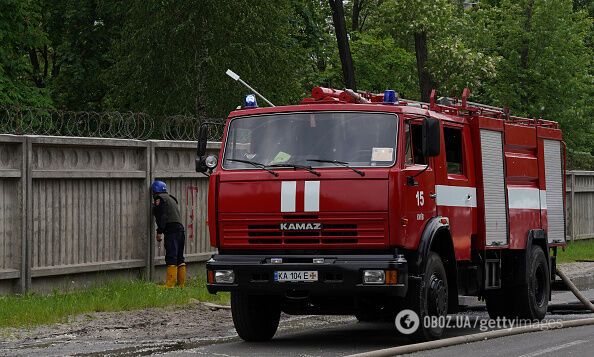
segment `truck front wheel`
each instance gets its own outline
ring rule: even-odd
[[[445,320],[448,310],[448,284],[447,277],[443,263],[439,255],[432,251],[428,257],[422,281],[418,282],[411,282],[407,296],[409,308],[416,312],[420,320],[419,328],[410,336],[413,341],[425,341],[437,339],[442,336],[444,327],[437,323],[441,320]],[[429,326],[425,324],[427,321],[432,322]]]
[[[231,304],[232,316],[235,328],[239,336],[244,340],[249,342],[264,341],[270,340],[276,333],[279,323],[281,310],[279,299],[272,296],[262,296],[252,295],[236,292],[231,292]]]

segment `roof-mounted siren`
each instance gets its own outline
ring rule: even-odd
[[[255,95],[253,94],[248,94],[245,99],[244,109],[245,108],[258,108],[257,100]]]
[[[385,90],[384,93],[383,104],[392,105],[397,105],[398,103],[398,94],[393,90]]]

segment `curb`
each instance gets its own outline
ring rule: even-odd
[[[455,337],[439,340],[396,347],[372,351],[351,355],[346,357],[383,357],[407,354],[423,351],[475,342],[527,333],[551,330],[590,325],[594,325],[594,318],[588,318],[586,319],[572,320],[560,322],[553,322],[542,324],[538,324],[534,326],[525,326],[507,329],[497,330],[475,334]]]
[[[222,305],[206,302],[201,302],[201,304],[211,309],[212,310],[220,310],[218,309],[225,310],[231,310],[231,306],[226,305]]]
[[[593,289],[594,287],[594,275],[591,274],[587,275],[578,276],[570,278],[570,279],[575,286],[580,290],[586,290]]]

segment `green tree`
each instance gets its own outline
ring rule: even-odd
[[[170,0],[151,2],[137,0],[130,3],[121,37],[113,49],[115,64],[108,72],[110,86],[109,105],[117,109],[146,111],[156,114],[191,114],[213,116],[224,116],[242,102],[247,90],[225,76],[225,71],[230,67],[276,104],[286,104],[294,102],[303,95],[303,80],[309,60],[288,20],[296,16],[289,1],[255,3],[245,0],[226,2],[211,0],[181,2]]]
[[[592,75],[592,50],[586,45],[592,22],[584,11],[573,11],[572,0],[526,0],[520,1],[502,0],[499,7],[486,6],[473,14],[476,22],[484,25],[485,30],[481,32],[480,41],[484,46],[483,50],[501,58],[496,70],[497,76],[485,83],[479,96],[484,101],[498,105],[511,107],[513,113],[559,121],[563,127],[565,139],[572,150],[576,149],[589,151],[592,147],[592,92],[593,88]]]
[[[35,2],[26,0],[0,0],[0,105],[22,105],[40,107],[52,107],[52,102],[46,89],[35,86],[31,79],[34,74],[31,70],[27,56],[29,49],[45,45],[47,41],[45,34],[39,29],[39,8]]]
[[[46,78],[54,100],[58,107],[73,110],[102,110],[104,98],[107,92],[108,86],[102,74],[114,63],[109,52],[114,41],[118,39],[122,20],[122,15],[126,10],[126,3],[115,2],[107,0],[83,0],[79,1],[59,0],[43,0],[43,9],[42,26],[49,39],[49,46],[33,49],[38,60],[31,62],[34,72],[42,72]],[[45,63],[41,71],[38,63]]]
[[[387,89],[397,90],[401,96],[412,99],[417,97],[418,89],[418,80],[416,76],[416,62],[414,53],[398,47],[393,38],[386,36],[382,38],[378,35],[367,33],[360,33],[356,40],[352,41],[351,49],[359,86],[361,90],[381,93]],[[344,86],[338,56],[336,52],[330,60],[328,69],[320,74],[323,83],[330,87],[342,88]]]
[[[381,7],[381,11],[373,18],[374,27],[380,29],[380,33],[391,36],[399,46],[415,54],[419,88],[417,97],[424,101],[428,101],[431,90],[435,88],[448,95],[458,95],[464,87],[478,88],[487,77],[495,76],[494,70],[497,59],[488,55],[476,47],[472,47],[463,34],[472,26],[466,12],[461,9],[459,1],[445,0],[432,1],[410,0],[395,2],[384,2]]]

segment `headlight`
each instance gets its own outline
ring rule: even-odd
[[[382,270],[364,270],[363,275],[363,283],[366,284],[384,284],[385,282],[385,272]]]
[[[217,157],[213,155],[208,155],[210,156],[206,157],[205,162],[206,167],[207,167],[212,170],[217,167],[218,161]]]
[[[215,273],[214,279],[216,283],[229,284],[235,283],[234,282],[234,278],[235,278],[233,270],[216,270]]]

